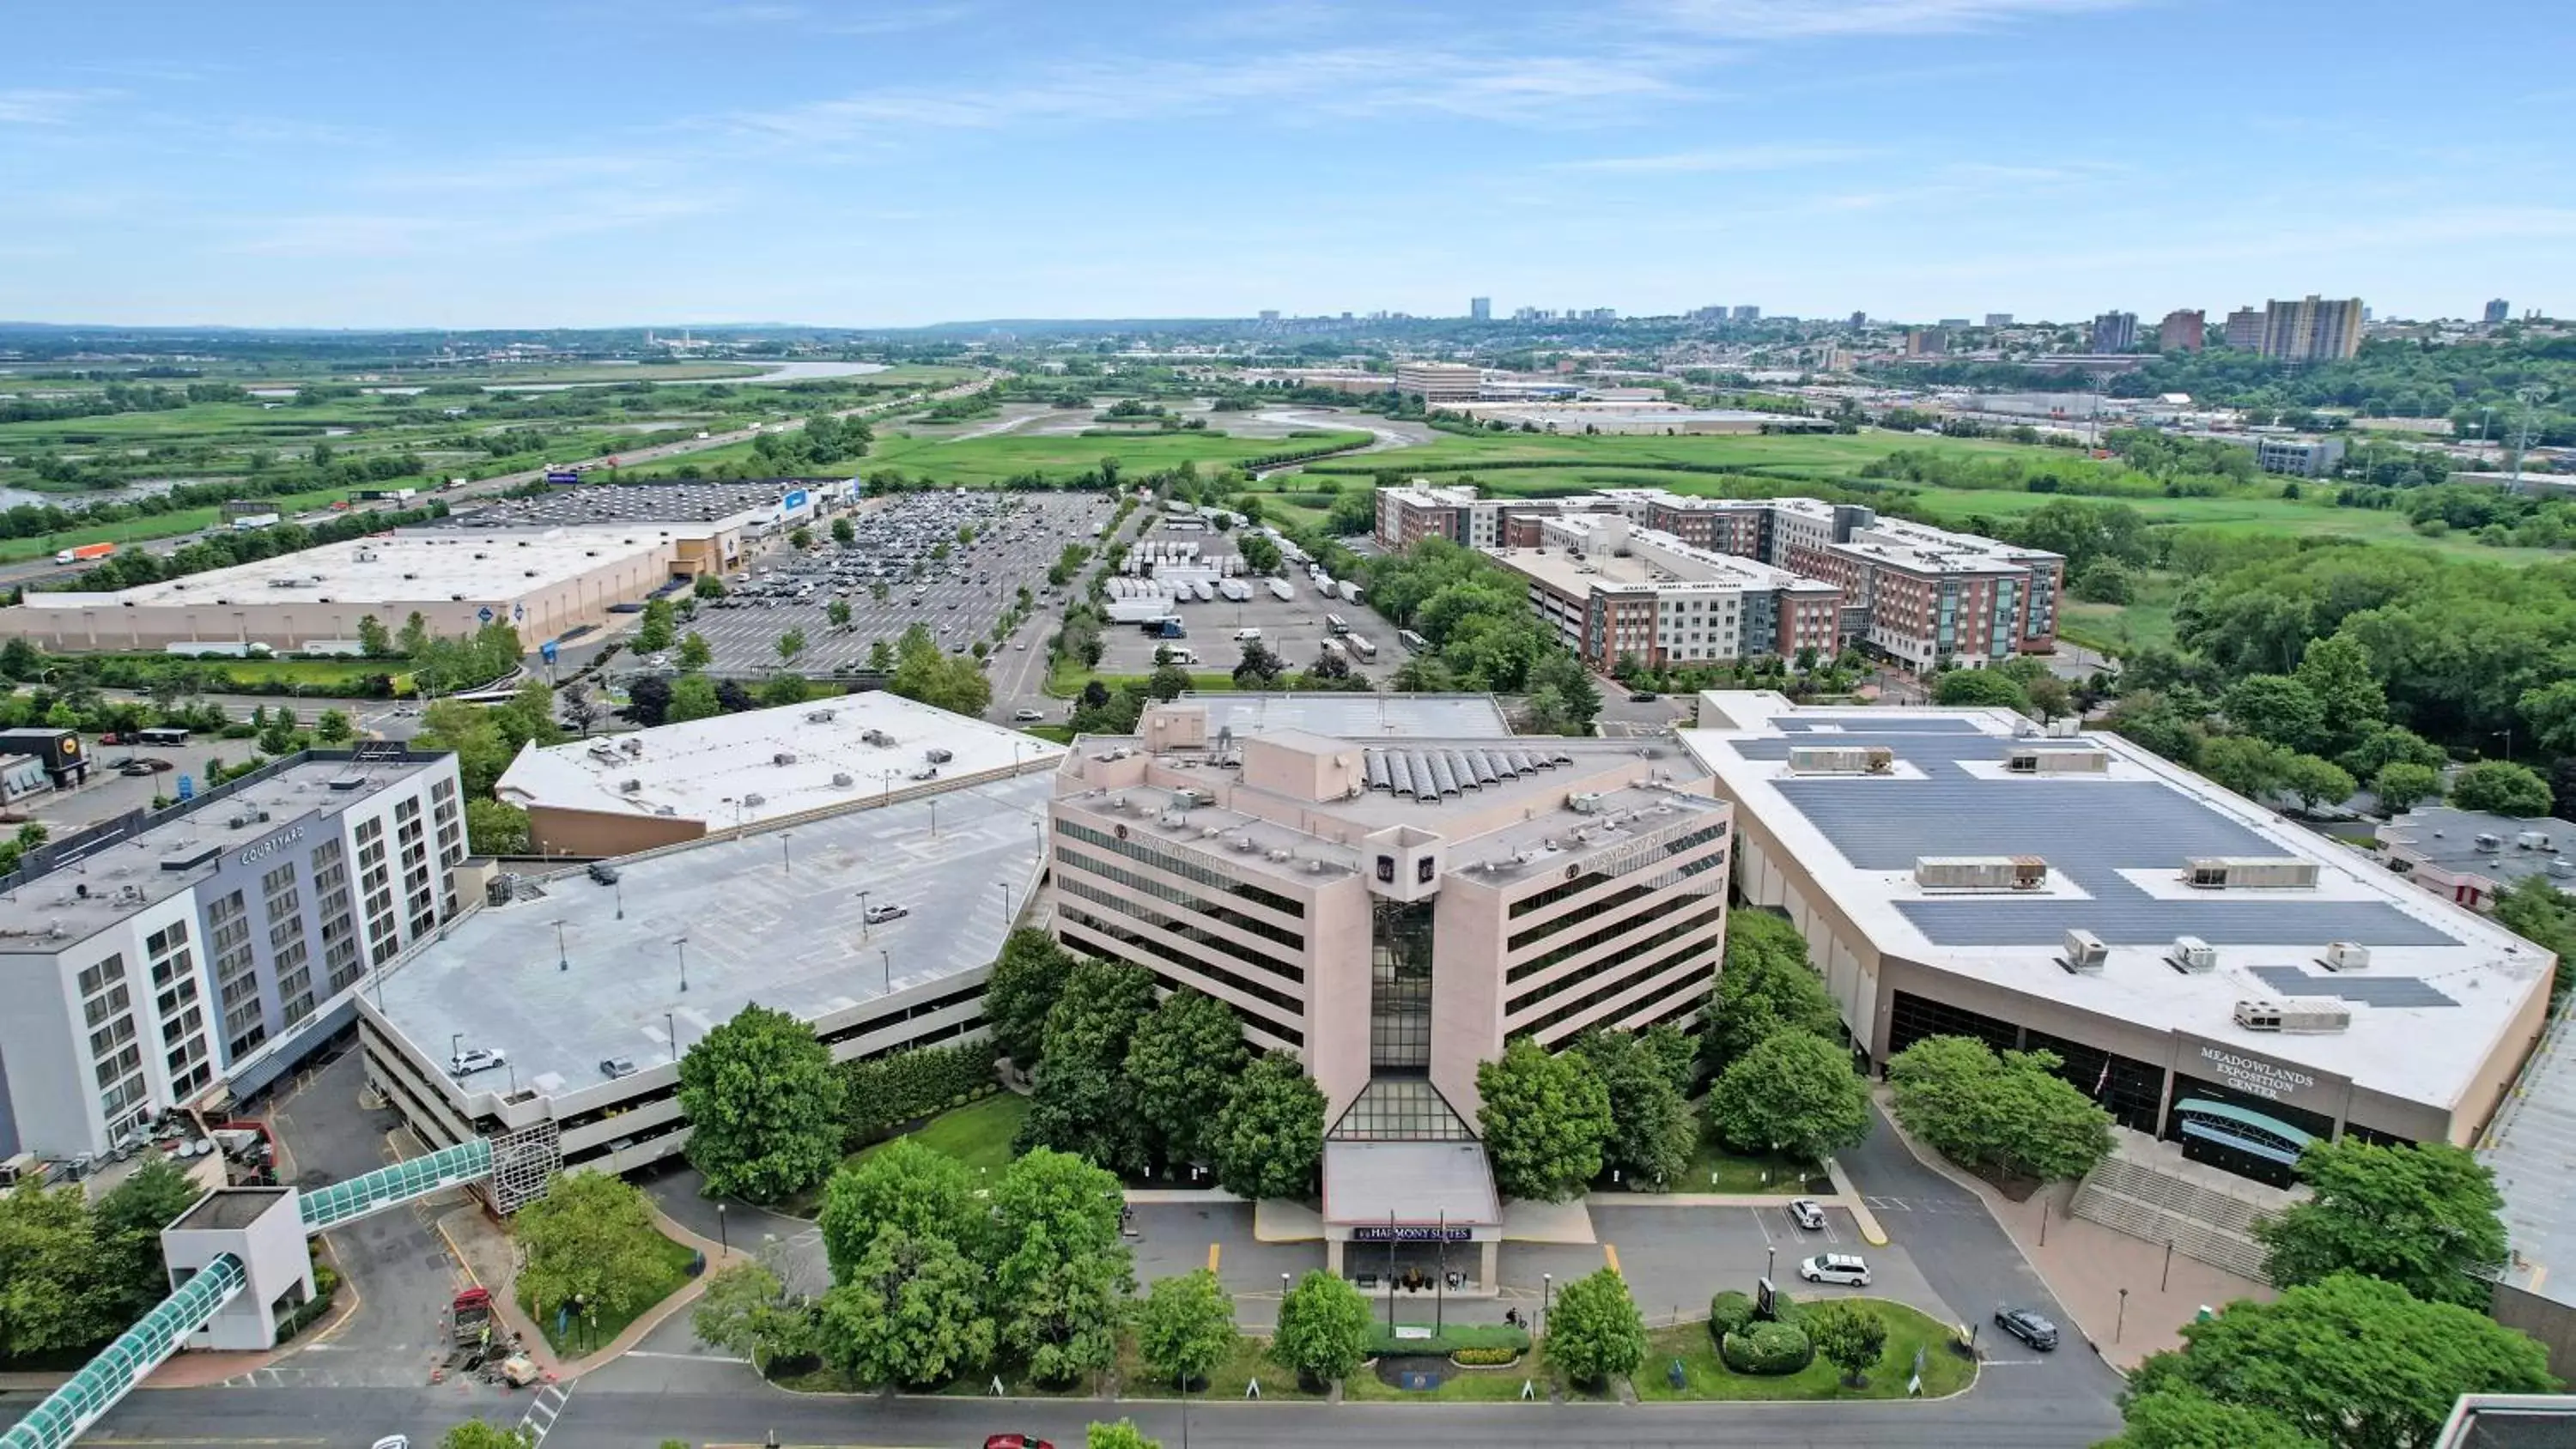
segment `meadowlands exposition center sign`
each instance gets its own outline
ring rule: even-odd
[[[2177,1032],[2173,1070],[2178,1074],[2221,1086],[2254,1098],[2294,1106],[2335,1120],[2345,1116],[2351,1088],[2350,1078],[2249,1053],[2239,1046]]]

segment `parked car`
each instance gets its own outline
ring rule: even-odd
[[[600,884],[614,884],[620,879],[619,873],[614,866],[603,860],[588,865],[587,872],[591,879]]]
[[[1016,1433],[989,1435],[984,1442],[985,1449],[1055,1449],[1051,1442],[1032,1435]]]
[[[460,1079],[486,1070],[502,1067],[507,1060],[503,1051],[468,1046],[451,1057],[450,1068],[451,1075]]]
[[[868,924],[879,924],[903,918],[908,915],[908,908],[900,905],[875,905],[867,907],[863,913],[864,921]]]
[[[1871,1283],[1871,1273],[1864,1260],[1857,1255],[1839,1254],[1821,1254],[1806,1260],[1799,1265],[1799,1274],[1805,1281],[1864,1287]]]
[[[1999,1310],[1994,1317],[1995,1324],[2036,1351],[2053,1351],[2059,1340],[2059,1330],[2052,1321],[2030,1309],[2009,1308]]]
[[[1041,722],[1046,718],[1043,712],[1034,708],[1023,707],[1014,712],[1013,720],[1020,723]]]
[[[616,1079],[635,1074],[639,1067],[633,1057],[613,1057],[602,1060],[599,1064],[602,1074],[607,1078]]]
[[[1800,1198],[1791,1200],[1786,1211],[1799,1228],[1810,1231],[1823,1230],[1826,1222],[1824,1213],[1819,1204],[1809,1199]]]
[[[1656,702],[1659,697],[1654,691],[1637,690],[1630,693],[1628,697],[1630,702],[1637,703],[1647,703]]]

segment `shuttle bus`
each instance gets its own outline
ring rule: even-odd
[[[1408,651],[1416,654],[1428,652],[1429,647],[1426,640],[1415,631],[1405,629],[1398,631],[1397,638],[1400,645]]]
[[[1326,619],[1328,630],[1334,637],[1345,636],[1351,632],[1348,622],[1341,615],[1328,613]]]
[[[1345,636],[1342,642],[1359,660],[1372,661],[1377,657],[1378,648],[1373,642],[1361,636],[1354,634]]]

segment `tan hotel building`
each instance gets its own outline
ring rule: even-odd
[[[1288,728],[1233,734],[1187,698],[1148,708],[1133,738],[1084,737],[1062,764],[1049,813],[1054,930],[1069,948],[1145,967],[1164,989],[1195,988],[1231,1006],[1253,1047],[1297,1053],[1328,1098],[1324,1212],[1333,1254],[1408,1212],[1407,1177],[1491,1181],[1457,1167],[1475,1149],[1476,1067],[1520,1034],[1556,1049],[1587,1029],[1687,1022],[1711,991],[1722,950],[1732,810],[1711,795],[1709,774],[1676,748],[1628,741],[1526,737],[1333,737]],[[1467,1192],[1443,1216],[1455,1239],[1491,1245],[1500,1223]]]
[[[1614,515],[1579,514],[1541,519],[1537,547],[1499,547],[1486,551],[1528,582],[1531,604],[1579,657],[1596,670],[1611,671],[1626,657],[1654,669],[1767,654],[1792,658],[1805,648],[1830,657],[1837,649],[1842,593],[1836,586],[1744,558],[1697,546]]]

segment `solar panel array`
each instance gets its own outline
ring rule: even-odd
[[[2419,978],[2370,976],[2350,973],[2320,974],[2295,966],[2274,965],[2249,967],[2250,974],[2265,982],[2275,992],[2286,997],[2331,997],[2370,1006],[2394,1008],[2457,1007],[2459,1002]]]
[[[1983,736],[1973,721],[1947,717],[1899,718],[1895,719],[1857,715],[1822,715],[1810,714],[1792,718],[1781,718],[1774,721],[1784,733],[1798,733],[1866,731],[1872,733],[1971,735]]]
[[[2282,848],[2253,830],[2161,783],[2094,779],[1980,779],[1959,766],[1958,760],[2001,759],[2018,742],[1990,736],[1853,731],[1835,736],[1838,745],[1890,747],[1925,778],[1783,778],[1775,785],[1859,870],[1907,870],[1923,855],[2039,855],[2093,899],[1983,897],[1895,903],[1932,942],[1953,947],[2054,945],[2071,929],[2087,929],[2113,945],[2162,945],[2185,933],[2221,945],[2314,945],[2347,940],[2375,946],[2452,946],[2456,939],[2387,903],[2287,899],[2157,899],[2130,883],[2119,870],[2175,872],[2192,856],[2279,857]],[[1746,740],[1736,745],[1749,758],[1786,759],[1790,740]]]

